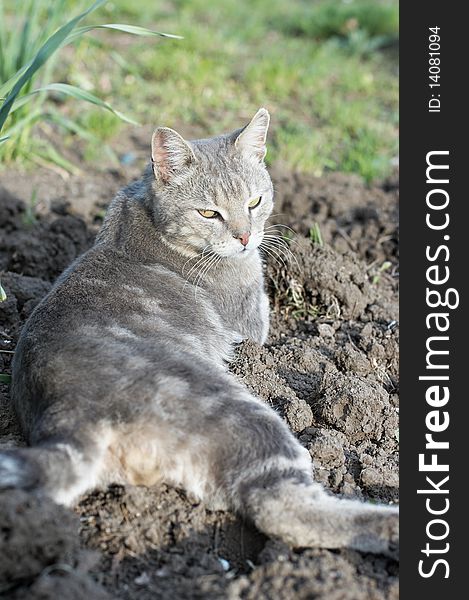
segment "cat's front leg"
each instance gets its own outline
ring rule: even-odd
[[[267,294],[262,290],[260,294],[259,309],[259,323],[260,321],[259,334],[258,339],[255,339],[255,341],[262,345],[266,342],[268,336],[270,321],[270,313],[269,300]]]
[[[242,317],[238,319],[238,325],[237,329],[240,333],[242,339],[249,339],[261,345],[265,343],[267,339],[269,328],[269,302],[267,294],[261,288],[257,294],[247,298],[244,304],[244,309]]]

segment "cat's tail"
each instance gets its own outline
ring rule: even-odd
[[[59,504],[70,505],[80,494],[97,484],[100,468],[100,456],[95,447],[82,451],[81,446],[69,441],[65,443],[57,442],[45,443],[32,447],[0,450],[0,490],[14,488],[29,491],[49,497]]]

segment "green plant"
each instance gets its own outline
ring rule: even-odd
[[[16,16],[5,14],[2,0],[0,1],[0,96],[3,100],[0,111],[0,158],[7,160],[20,156],[24,158],[34,157],[30,142],[31,130],[35,124],[50,122],[89,139],[93,134],[79,126],[72,120],[66,118],[49,100],[52,93],[56,100],[67,96],[87,102],[109,111],[124,121],[134,122],[106,102],[84,89],[67,83],[52,82],[57,50],[76,41],[92,30],[101,29],[113,30],[140,36],[180,37],[154,31],[141,27],[116,23],[79,26],[86,17],[104,4],[107,0],[97,0],[82,12],[61,25],[70,9],[68,0],[24,0],[22,10],[15,10]],[[49,161],[55,162],[67,168],[69,164],[52,147],[47,141],[36,141],[35,153]]]
[[[309,235],[312,244],[318,245],[322,247],[324,245],[320,229],[318,223],[314,223],[314,225],[310,228]]]
[[[25,211],[23,215],[22,220],[23,224],[27,226],[27,227],[31,227],[37,223],[36,210],[37,204],[38,202],[37,189],[34,189],[31,194],[30,198],[29,203],[26,204]]]
[[[378,284],[381,278],[381,274],[383,273],[392,267],[392,263],[388,261],[386,261],[382,263],[382,264],[379,268],[376,274],[373,276],[372,281],[372,285],[374,285]]]

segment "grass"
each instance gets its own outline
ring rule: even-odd
[[[207,136],[232,129],[246,122],[259,106],[266,106],[273,115],[267,160],[319,175],[330,169],[358,173],[368,181],[387,175],[397,154],[398,90],[395,50],[398,24],[398,9],[396,0],[291,0],[253,0],[247,3],[236,0],[174,0],[165,2],[114,0],[105,5],[94,17],[103,22],[125,22],[182,35],[185,39],[150,42],[146,39],[129,40],[121,36],[104,33],[92,38],[88,36],[81,41],[73,54],[66,55],[62,65],[62,77],[70,83],[84,87],[142,123],[162,124],[182,129],[186,134]],[[101,113],[79,110],[73,106],[64,110],[78,127],[91,131],[100,142],[112,140],[124,127],[111,115],[101,118]],[[91,159],[101,146],[90,138],[85,156]]]
[[[324,245],[321,232],[318,223],[314,223],[314,224],[310,229],[309,233],[309,237],[312,243],[318,245],[322,247]]]
[[[388,270],[392,267],[392,263],[388,261],[384,261],[381,265],[377,270],[377,272],[373,275],[372,282],[371,280],[372,285],[377,285],[379,282],[381,278],[382,273],[383,273]]]
[[[59,98],[70,97],[81,102],[86,102],[107,110],[123,121],[135,123],[101,99],[82,87],[53,81],[57,52],[94,30],[118,31],[123,33],[144,36],[168,36],[160,33],[126,24],[81,25],[86,18],[105,4],[107,0],[96,0],[85,7],[83,1],[57,0],[53,4],[46,0],[23,0],[16,5],[16,10],[5,10],[4,1],[0,0],[0,95],[2,101],[0,107],[0,158],[6,162],[18,157],[44,159],[44,151],[48,160],[67,168],[73,168],[53,147],[50,141],[38,145],[36,136],[31,136],[34,125],[49,122],[92,140],[93,132],[78,126],[73,120],[67,119],[50,103],[51,93]],[[69,20],[69,11],[75,11],[75,15]]]

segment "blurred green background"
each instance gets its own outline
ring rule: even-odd
[[[93,15],[92,22],[129,23],[183,36],[182,40],[132,37],[118,32],[89,33],[72,47],[62,48],[54,65],[54,80],[73,84],[93,93],[143,124],[179,126],[205,137],[232,129],[244,123],[261,106],[268,107],[272,117],[268,162],[319,175],[327,169],[358,173],[367,181],[383,177],[391,171],[397,153],[398,133],[398,2],[393,0],[250,0],[111,0]],[[94,134],[84,145],[84,159],[95,161],[102,156],[102,142],[112,143],[131,131],[132,126],[125,124],[111,113],[69,99],[62,102],[61,110],[83,130]],[[69,1],[68,19],[91,2]],[[19,11],[22,1],[4,3],[4,12]],[[71,132],[62,135],[65,147],[74,142]],[[61,103],[56,95],[49,102]]]

